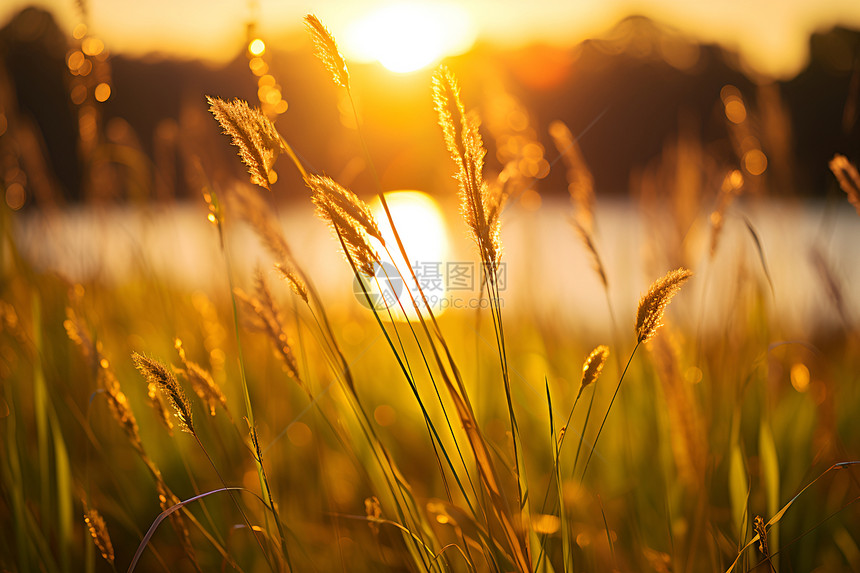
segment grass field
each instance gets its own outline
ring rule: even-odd
[[[252,183],[212,180],[203,169],[195,173],[200,193],[191,215],[210,224],[201,232],[210,247],[183,257],[208,278],[200,287],[161,271],[154,261],[181,255],[183,247],[159,241],[155,224],[121,256],[123,270],[83,273],[76,281],[33,262],[31,245],[19,244],[28,217],[4,205],[0,297],[0,524],[0,567],[5,571],[656,571],[850,571],[860,569],[860,423],[860,340],[854,266],[843,268],[820,233],[797,247],[796,260],[774,260],[757,221],[732,206],[743,200],[767,208],[767,185],[749,149],[690,192],[690,166],[706,152],[691,143],[666,151],[660,175],[643,176],[627,200],[644,229],[636,263],[613,256],[590,174],[573,136],[563,124],[547,125],[559,151],[553,169],[567,169],[571,203],[543,202],[565,210],[565,232],[530,241],[541,220],[506,248],[506,219],[537,216],[529,154],[514,157],[497,174],[484,167],[483,125],[460,101],[471,80],[441,68],[429,86],[450,160],[437,166],[457,180],[444,216],[451,236],[464,237],[458,260],[472,264],[474,285],[462,293],[463,308],[441,309],[423,298],[427,288],[398,234],[417,222],[388,216],[386,195],[359,197],[328,176],[309,172],[266,114],[225,94],[213,94],[207,105],[226,136],[213,144],[237,146]],[[272,168],[298,171],[305,181],[307,224],[329,228],[326,245],[338,258],[319,263],[292,245]],[[350,94],[350,77],[335,42],[318,19],[305,21],[336,89]],[[834,160],[832,168],[850,201],[860,204],[860,178],[849,161]],[[856,229],[860,221],[842,195],[822,216],[829,226]],[[354,286],[348,296],[333,296],[328,264]],[[382,305],[376,297],[394,281],[416,285]],[[356,156],[373,166],[357,113]],[[521,261],[541,260],[539,272],[506,262],[507,248]],[[590,307],[588,324],[572,321],[566,307]],[[813,300],[815,312],[799,313],[784,301]],[[724,98],[728,115],[744,101],[729,89]],[[245,246],[251,233],[262,264],[256,269]],[[162,207],[130,204],[156,221]],[[576,267],[562,255],[572,244],[580,255]]]

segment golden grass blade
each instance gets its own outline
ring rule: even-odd
[[[637,343],[644,343],[654,336],[657,330],[662,324],[663,315],[668,304],[681,287],[693,274],[689,269],[679,268],[669,273],[651,285],[647,293],[641,298],[638,306],[636,323]]]
[[[136,367],[141,373],[147,382],[155,384],[166,397],[173,407],[181,430],[194,435],[193,422],[190,402],[188,400],[183,389],[174,376],[160,363],[152,359],[145,357],[134,351],[132,358]]]
[[[854,206],[859,216],[860,214],[860,174],[855,166],[844,156],[837,153],[829,163],[829,167],[836,177],[842,190],[847,194],[849,202]]]
[[[269,190],[270,183],[270,169],[282,147],[281,138],[271,121],[258,109],[253,109],[244,101],[237,99],[228,102],[221,99],[206,96],[210,105],[209,110],[222,127],[224,134],[230,136],[233,144],[239,149],[239,156],[248,169],[252,182]]]
[[[346,88],[349,86],[349,75],[347,67],[343,58],[332,35],[325,27],[315,15],[307,14],[304,19],[306,27],[312,37],[315,47],[317,57],[323,62],[325,66],[332,75],[332,80],[339,86]]]
[[[760,238],[748,217],[744,217],[744,221],[747,229],[751,236],[755,245],[758,257],[767,281],[771,291],[771,294],[774,295],[774,288],[773,283],[767,262],[765,257],[764,248]]]
[[[860,461],[848,461],[834,464],[805,486],[796,494],[772,517],[764,524],[764,529],[769,528],[780,522],[784,515],[793,504],[804,492],[830,472],[849,468],[856,465],[860,465]],[[756,533],[743,547],[738,553],[736,558],[726,571],[726,573],[731,573],[737,565],[746,550],[761,540],[759,533]]]

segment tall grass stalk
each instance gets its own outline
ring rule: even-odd
[[[457,379],[461,396],[468,400],[463,384],[459,377],[459,372],[431,307],[421,286],[396,226],[371,154],[364,133],[350,85],[348,72],[342,56],[333,37],[315,16],[309,15],[304,19],[317,47],[317,54],[329,70],[335,84],[345,89],[350,104],[362,151],[376,187],[378,200],[382,206],[399,251],[406,268],[402,270],[395,261],[394,265],[400,278],[406,284],[416,286],[424,308],[419,307],[410,287],[406,290],[429,344],[442,377],[448,382],[446,368],[436,347],[437,342],[441,344],[448,360],[447,368],[451,369]],[[444,416],[451,437],[473,492],[474,486],[462,453],[459,441],[454,431],[446,408],[441,398],[437,384],[426,358],[423,347],[417,337],[407,313],[403,308],[402,302],[398,299],[401,310],[417,344]],[[451,465],[452,473],[473,513],[475,512],[456,471]],[[425,310],[433,325],[435,337],[431,334],[424,317]],[[450,465],[450,460],[443,444],[436,435],[434,446],[438,443]],[[396,261],[380,236],[379,238],[390,260]],[[443,470],[442,477],[447,489],[447,482]],[[397,324],[392,320],[395,329]],[[416,398],[420,401],[416,390]],[[409,273],[406,277],[404,270]]]
[[[211,186],[204,190],[204,197],[210,207],[210,218],[216,226],[218,232],[219,242],[225,263],[225,267],[230,293],[231,306],[233,321],[233,332],[237,346],[238,366],[240,376],[243,400],[245,408],[245,416],[249,426],[252,430],[256,427],[253,409],[247,382],[244,353],[239,328],[238,308],[234,291],[233,274],[230,256],[224,242],[223,226],[224,222],[222,207],[214,190]],[[253,456],[263,497],[268,500],[271,507],[278,532],[283,556],[290,570],[292,566],[286,538],[277,506],[274,502],[263,463],[261,452],[260,455]],[[243,511],[242,513],[251,534],[257,541],[261,548],[266,553]],[[217,473],[217,469],[211,459],[206,452],[207,457]],[[231,496],[238,508],[238,501],[231,492]],[[266,555],[269,566],[274,567]],[[222,480],[225,489],[227,484]],[[198,443],[199,439],[195,433]]]
[[[314,16],[307,16],[306,21],[317,46],[317,53],[331,73],[336,84],[347,89],[347,94],[351,102],[353,112],[359,131],[363,149],[370,167],[374,173],[374,179],[377,185],[379,198],[394,234],[399,249],[414,282],[417,286],[425,308],[434,325],[436,339],[442,346],[448,361],[448,366],[454,374],[459,386],[459,391],[452,386],[438,352],[424,320],[422,310],[418,308],[417,302],[413,299],[413,305],[426,333],[444,380],[455,403],[462,403],[462,407],[458,406],[458,412],[466,427],[475,427],[474,416],[468,403],[467,395],[452,355],[439,328],[431,308],[421,287],[414,270],[409,263],[409,259],[401,240],[383,192],[365,141],[361,132],[356,107],[349,88],[348,74],[342,57],[337,49],[337,45],[329,33]],[[483,441],[479,433],[473,432],[470,437],[473,450],[477,447],[484,453],[476,452],[479,466],[489,461]],[[495,478],[489,476],[495,471],[485,466],[482,472],[495,489]],[[509,524],[503,526],[510,540],[516,538],[515,533],[511,539],[513,531]],[[495,497],[495,503],[499,512],[498,503],[502,498]],[[502,523],[508,523],[507,518],[502,514]],[[518,474],[517,482],[519,487],[521,481]],[[521,566],[525,560],[517,559]],[[520,551],[514,550],[515,556],[519,555]],[[452,436],[457,444],[456,437],[452,431]],[[420,398],[414,390],[419,401],[423,407]],[[391,346],[391,339],[386,336]],[[519,499],[523,499],[522,492]],[[402,271],[398,270],[403,278]],[[511,546],[516,547],[516,543]]]

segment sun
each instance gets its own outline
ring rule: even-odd
[[[387,253],[382,256],[383,265],[387,263],[396,265],[406,276],[396,295],[404,309],[398,304],[390,304],[391,317],[397,320],[405,319],[402,310],[406,310],[406,316],[411,320],[417,319],[407,287],[416,300],[420,300],[419,286],[435,314],[444,313],[447,290],[445,274],[448,263],[448,233],[441,207],[431,196],[419,191],[394,191],[385,193],[386,201],[415,274],[415,280],[411,279],[406,265],[396,246],[397,242],[380,201],[375,198],[370,205],[392,258],[388,258]],[[384,289],[391,285],[382,284]]]
[[[462,7],[453,4],[404,2],[384,5],[353,23],[348,29],[344,39],[343,48],[349,58],[361,61],[377,61],[390,70],[397,73],[407,73],[421,69],[437,62],[447,56],[461,53],[471,47],[476,35],[468,15]]]

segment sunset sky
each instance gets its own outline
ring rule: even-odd
[[[860,3],[856,0],[733,0],[707,1],[663,0],[606,0],[602,2],[542,0],[462,0],[458,2],[424,2],[425,16],[431,10],[439,20],[455,25],[457,38],[449,38],[448,53],[463,51],[478,37],[508,46],[534,41],[547,41],[564,46],[601,33],[626,15],[639,14],[661,20],[697,40],[719,42],[738,49],[755,70],[788,77],[804,65],[809,33],[838,25],[860,28]],[[245,25],[256,15],[262,37],[277,38],[285,49],[308,40],[298,33],[303,14],[316,13],[355,58],[370,49],[359,40],[350,40],[355,24],[386,5],[408,2],[319,0],[312,2],[201,0],[90,0],[90,31],[102,39],[113,53],[140,54],[150,52],[163,52],[189,58],[205,58],[217,61],[232,58],[245,40]],[[70,31],[79,20],[74,0],[42,0],[35,3],[54,11],[63,27]],[[6,0],[0,8],[0,22],[4,22],[29,2],[25,0]],[[405,23],[400,37],[421,38],[422,34],[411,33]],[[398,52],[395,38],[386,50]],[[377,30],[370,35],[378,37],[385,33]],[[421,20],[431,26],[433,17]]]

